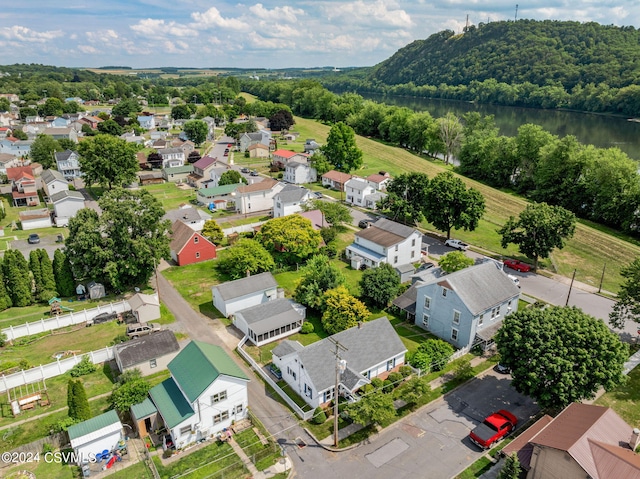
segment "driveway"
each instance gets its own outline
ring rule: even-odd
[[[45,249],[49,257],[53,260],[55,250],[63,248],[64,243],[57,243],[57,234],[55,235],[44,236],[40,233],[40,243],[34,244],[29,244],[27,240],[15,240],[10,243],[12,249],[19,250],[25,257],[28,260],[31,251],[38,249]]]

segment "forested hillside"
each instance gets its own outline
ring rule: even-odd
[[[632,27],[603,26],[596,23],[521,20],[516,22],[496,22],[470,27],[466,33],[458,35],[448,29],[423,40],[414,41],[374,68],[370,78],[392,85],[412,82],[417,85],[437,85],[444,83],[451,85],[467,85],[471,82],[492,79],[509,84],[529,82],[535,85],[542,86],[550,83],[561,84],[567,91],[578,85],[605,83],[617,88],[640,83],[640,31]]]

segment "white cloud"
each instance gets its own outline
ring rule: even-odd
[[[250,28],[249,24],[237,19],[222,17],[219,10],[214,7],[212,7],[204,12],[195,12],[191,14],[192,19],[197,23],[191,26],[194,28],[204,28],[213,26],[221,28],[225,28],[233,30],[247,30]]]
[[[85,54],[91,55],[95,55],[99,53],[99,51],[94,47],[93,46],[80,44],[77,47],[78,50]]]
[[[294,8],[289,6],[279,7],[269,10],[259,3],[248,8],[252,15],[264,20],[281,21],[292,23],[298,22],[297,16],[302,16],[305,14],[304,10]]]
[[[20,25],[15,25],[13,26],[0,28],[0,37],[10,41],[16,41],[32,43],[41,43],[48,42],[54,39],[62,37],[64,34],[62,30],[44,31],[36,31]]]
[[[193,31],[190,26],[177,23],[172,21],[167,23],[166,21],[148,18],[138,22],[138,23],[130,26],[131,29],[137,33],[151,37],[158,37],[163,38],[167,36],[184,37],[191,37],[197,35],[197,31]]]
[[[377,0],[374,2],[366,2],[362,0],[357,0],[354,2],[347,2],[340,4],[326,4],[322,7],[329,20],[337,20],[341,23],[350,24],[368,25],[409,28],[415,25],[411,17],[405,10],[398,8],[396,2],[386,2],[383,0]]]

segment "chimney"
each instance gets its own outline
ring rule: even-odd
[[[640,443],[640,429],[636,428],[634,428],[630,439],[629,441],[629,445],[631,448],[634,452]]]

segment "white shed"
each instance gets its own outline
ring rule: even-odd
[[[160,302],[157,294],[150,295],[141,293],[138,293],[129,299],[129,304],[134,315],[140,323],[145,323],[154,320],[161,318],[160,309]]]
[[[98,299],[106,296],[105,288],[103,284],[92,281],[87,285],[87,289],[90,299]]]
[[[29,230],[34,229],[52,227],[51,216],[49,210],[45,208],[46,209],[29,210],[20,212],[19,217],[23,230]]]
[[[93,457],[106,451],[110,452],[118,449],[119,443],[122,439],[122,425],[116,412],[112,410],[83,422],[70,426],[68,430],[69,439],[80,466],[84,458],[88,461],[92,457]]]

